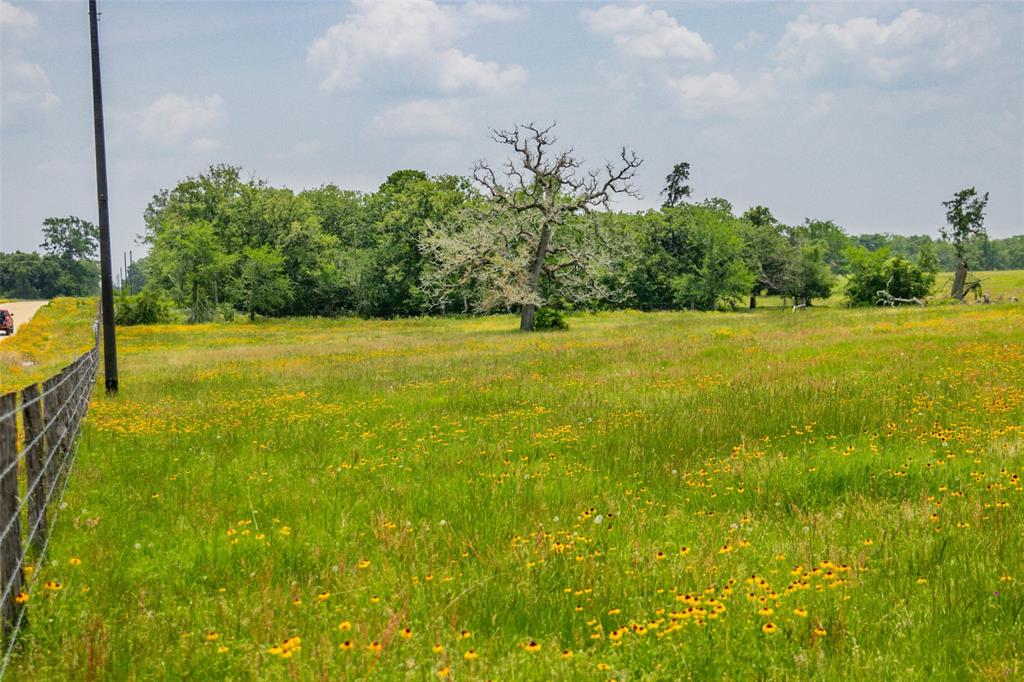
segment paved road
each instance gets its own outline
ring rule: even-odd
[[[0,303],[0,308],[6,309],[14,315],[15,333],[17,333],[21,326],[30,320],[39,308],[47,304],[49,302],[44,300],[41,301],[24,301]],[[0,342],[10,337],[4,336],[0,336]]]

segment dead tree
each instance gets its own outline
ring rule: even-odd
[[[608,162],[602,170],[582,171],[582,164],[571,147],[558,151],[553,148],[557,141],[552,132],[554,125],[539,127],[531,122],[507,130],[492,130],[492,140],[511,148],[512,155],[497,171],[485,161],[478,161],[473,168],[473,179],[481,185],[498,208],[525,218],[518,223],[516,237],[529,243],[531,253],[521,280],[523,290],[520,330],[531,331],[534,327],[534,314],[541,301],[540,291],[542,275],[557,281],[562,273],[576,269],[580,261],[572,255],[570,246],[559,241],[559,230],[574,216],[586,215],[600,208],[607,209],[615,194],[640,198],[631,182],[643,160],[623,146],[617,162]]]

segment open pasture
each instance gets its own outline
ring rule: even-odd
[[[870,679],[1011,678],[1024,673],[1024,486],[1024,306],[996,305],[902,309],[767,311],[739,314],[617,313],[571,317],[568,332],[519,334],[513,317],[385,322],[308,320],[122,329],[121,395],[94,398],[48,562],[30,577],[52,583],[35,592],[13,664],[16,679],[600,679],[773,678]]]
[[[993,302],[1009,302],[1013,299],[1024,300],[1024,270],[1001,270],[997,271],[971,271],[969,274],[970,280],[980,280],[982,292],[988,294]],[[954,272],[941,272],[936,274],[935,285],[929,298],[931,304],[941,303],[953,305],[957,303],[949,298],[950,289],[954,276]],[[816,301],[815,305],[835,307],[843,306],[846,298],[844,291],[846,283],[846,277],[841,275],[836,278],[832,293],[827,299]],[[781,307],[783,298],[773,295],[758,296],[757,305],[761,307]],[[971,293],[966,300],[972,303],[977,297]]]
[[[18,333],[6,339],[0,347],[0,393],[16,390],[49,377],[87,350],[94,342],[93,321],[96,317],[97,299],[64,297],[55,299],[39,309],[30,321],[16,320]]]

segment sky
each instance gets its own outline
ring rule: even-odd
[[[688,161],[695,198],[722,196],[740,211],[763,204],[785,223],[831,218],[852,234],[883,232],[936,235],[945,218],[941,202],[968,185],[991,193],[986,224],[993,238],[1024,233],[1024,3],[707,3],[437,2],[422,0],[328,2],[101,2],[100,40],[106,122],[111,226],[114,257],[130,249],[139,257],[143,210],[154,194],[218,162],[240,165],[248,175],[297,190],[330,183],[370,192],[398,168],[467,175],[477,158],[499,163],[506,155],[487,132],[521,122],[556,123],[559,140],[596,168],[627,146],[645,159],[636,182],[644,198],[617,203],[619,211],[658,207],[665,177],[676,162]],[[36,249],[45,217],[71,215],[97,221],[87,3],[0,0],[0,251]]]

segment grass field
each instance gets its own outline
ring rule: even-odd
[[[38,310],[31,320],[19,326],[17,334],[5,340],[0,347],[0,393],[20,389],[27,385],[50,377],[91,347],[94,341],[92,322],[96,317],[96,299],[86,298],[57,298]]]
[[[969,280],[977,279],[981,281],[982,291],[988,293],[994,302],[1006,302],[1015,297],[1019,300],[1024,300],[1024,270],[1005,270],[1001,271],[989,271],[969,272]],[[949,302],[949,295],[954,273],[946,272],[936,274],[935,286],[929,302]],[[845,305],[845,278],[840,275],[836,279],[832,295],[823,301],[815,301],[815,305],[834,307]],[[780,296],[759,296],[758,305],[764,307],[779,307],[783,304]],[[974,301],[974,296],[969,294],[967,301]]]
[[[37,589],[13,666],[15,679],[593,679],[778,678],[863,679],[1012,679],[1024,675],[1024,466],[1024,305],[738,313],[620,313],[572,317],[569,332],[519,335],[513,317],[383,322],[305,320],[120,329],[122,390],[116,399],[98,395],[91,410],[47,565],[32,572]]]

